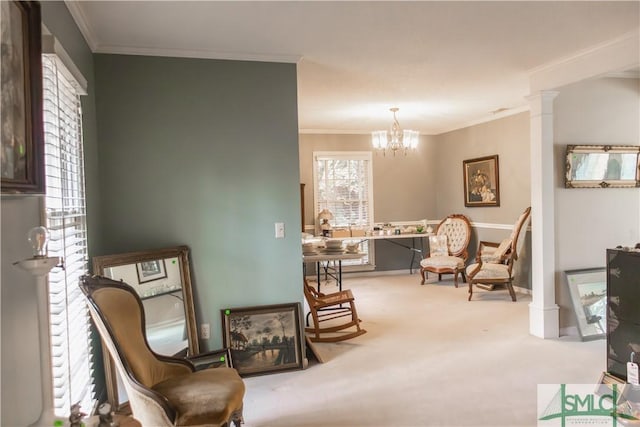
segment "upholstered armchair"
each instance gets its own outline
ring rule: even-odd
[[[485,285],[492,289],[495,284],[505,284],[511,297],[512,301],[516,302],[516,295],[513,286],[514,264],[520,255],[524,242],[524,238],[530,218],[531,207],[527,207],[519,217],[515,224],[510,236],[499,243],[481,241],[479,247],[476,257],[476,262],[468,266],[466,270],[468,278],[469,293],[468,300],[471,300],[473,292],[473,285]]]
[[[438,226],[435,232],[435,236],[430,236],[430,246],[429,255],[422,260],[420,270],[422,279],[421,284],[424,284],[427,277],[428,272],[437,273],[440,281],[443,274],[454,274],[454,286],[458,288],[458,273],[462,274],[463,281],[466,281],[465,274],[465,264],[468,257],[468,247],[471,235],[471,224],[466,216],[459,214],[452,214],[443,219]]]
[[[124,383],[134,417],[144,426],[162,427],[167,426],[228,426],[232,422],[239,427],[242,420],[243,399],[245,390],[244,382],[233,368],[212,368],[196,371],[193,365],[185,359],[162,356],[154,353],[149,346],[144,331],[145,320],[143,306],[137,293],[128,284],[97,276],[82,276],[79,286],[86,297],[91,315],[104,343],[108,350]]]

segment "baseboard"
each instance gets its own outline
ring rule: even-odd
[[[375,271],[360,271],[348,272],[343,269],[343,278],[356,277],[386,276],[403,275],[408,275],[408,269],[395,270]],[[318,276],[314,273],[306,276],[307,280],[315,282]],[[413,275],[419,276],[419,269],[414,269]]]
[[[559,333],[560,336],[579,336],[579,332],[577,328],[577,326],[569,326],[571,327],[560,328]]]
[[[532,290],[528,288],[518,287],[520,286],[514,286],[514,290],[519,293],[528,295],[532,295]]]

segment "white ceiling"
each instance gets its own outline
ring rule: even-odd
[[[525,109],[530,72],[640,28],[640,1],[534,1],[470,2],[330,1],[259,2],[185,1],[66,1],[93,52],[289,62],[298,62],[299,129],[304,132],[347,133],[365,132],[388,127],[391,121],[390,107],[397,106],[402,127],[415,129],[424,134],[436,134]],[[498,115],[491,113],[502,108],[510,109]]]

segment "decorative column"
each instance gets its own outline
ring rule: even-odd
[[[554,91],[542,91],[528,96],[530,107],[531,190],[532,221],[531,226],[532,258],[532,301],[529,305],[530,321],[530,334],[543,338],[557,338],[559,334],[559,308],[555,301],[555,245],[554,200],[555,194],[554,181],[553,102],[558,93]]]

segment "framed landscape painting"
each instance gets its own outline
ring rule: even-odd
[[[466,160],[463,161],[463,174],[465,207],[500,206],[499,175],[499,171],[498,154],[490,156]]]
[[[284,304],[227,309],[221,310],[224,347],[230,348],[232,365],[242,376],[275,373],[290,370],[302,369],[304,361],[304,344],[300,302]]]

